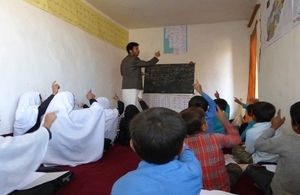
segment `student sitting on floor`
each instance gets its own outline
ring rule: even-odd
[[[203,173],[203,189],[212,190],[221,190],[229,192],[233,187],[242,174],[242,169],[237,165],[232,163],[225,167],[225,162],[224,155],[222,151],[223,148],[232,148],[240,143],[240,137],[237,129],[229,123],[225,113],[218,107],[216,115],[221,122],[227,134],[212,133],[212,134],[207,133],[208,127],[205,118],[205,112],[201,108],[191,107],[180,112],[181,117],[185,120],[187,128],[187,133],[188,137],[185,138],[185,142],[194,152],[196,156],[200,162]]]
[[[261,151],[273,154],[278,154],[279,158],[275,172],[275,174],[267,170],[264,166],[258,167],[253,165],[249,165],[246,170],[247,172],[257,185],[263,190],[266,195],[271,195],[272,193],[275,195],[294,195],[299,194],[300,190],[300,184],[299,186],[300,176],[300,171],[299,167],[300,161],[300,155],[299,151],[300,147],[300,102],[297,102],[290,107],[291,126],[293,130],[297,135],[291,135],[285,134],[278,137],[275,136],[277,130],[285,121],[285,117],[281,118],[281,113],[279,109],[277,116],[272,119],[271,123],[271,127],[264,132],[255,142],[255,148]]]
[[[156,194],[167,195],[180,195],[184,194],[193,195],[199,195],[202,185],[202,175],[199,162],[192,151],[184,144],[184,139],[186,132],[186,128],[185,123],[178,113],[172,110],[165,108],[150,108],[134,117],[130,124],[130,129],[131,137],[130,146],[142,160],[137,169],[128,173],[116,181],[112,189],[112,195],[117,195],[121,194],[126,195],[152,195]]]
[[[129,146],[130,140],[131,138],[129,130],[129,124],[133,117],[139,113],[141,113],[135,105],[128,105],[127,107],[126,105],[124,116],[125,117],[121,118],[119,126],[119,133],[118,140],[123,144],[121,145],[125,145]],[[138,102],[139,102],[142,109],[145,110],[149,108],[145,101],[143,101],[143,99],[138,97]]]
[[[229,120],[230,114],[230,107],[226,100],[221,98],[220,97],[218,91],[215,91],[217,92],[213,95],[215,95],[216,99],[214,99],[214,101],[216,104],[222,111],[226,113],[226,117],[228,121]],[[214,124],[214,128],[215,128],[214,132],[217,133],[225,134],[225,131],[222,124],[218,118],[216,117],[215,116]]]
[[[0,136],[0,175],[0,194],[7,194],[11,192],[17,188],[24,179],[30,172],[34,172],[40,165],[47,149],[48,143],[51,136],[50,128],[53,122],[56,118],[56,115],[54,113],[50,113],[44,116],[44,122],[39,129],[32,133],[20,136],[12,137],[4,137]]]
[[[256,121],[252,119],[249,123],[243,123],[239,128],[239,134],[240,132],[242,142],[245,142],[246,138],[246,135],[249,129],[251,129],[254,125],[255,123],[256,125]],[[253,104],[248,104],[250,105],[247,105],[246,111],[247,115],[252,117],[253,116],[252,111]]]
[[[255,163],[263,162],[276,163],[278,159],[278,155],[273,154],[269,154],[255,149],[254,144],[257,139],[265,130],[269,128],[271,124],[271,120],[274,116],[276,111],[274,106],[270,103],[266,102],[257,102],[255,103],[254,103],[252,108],[253,114],[253,118],[256,122],[256,123],[252,128],[248,130],[246,136],[245,147],[241,146],[237,146],[233,148],[232,153],[233,155],[241,161],[248,164]],[[278,136],[282,134],[281,130],[276,131],[275,137],[276,136]]]
[[[104,149],[105,151],[110,149],[112,147],[116,137],[117,133],[117,128],[119,116],[123,114],[124,108],[124,104],[119,98],[116,93],[113,98],[113,99],[117,101],[118,107],[114,109],[110,109],[110,104],[109,100],[105,97],[100,97],[96,99],[99,104],[104,108],[105,116],[105,132]],[[85,104],[82,106],[85,108],[90,108]]]
[[[49,143],[47,151],[42,164],[49,166],[54,165],[65,165],[74,166],[97,161],[102,157],[104,150],[105,113],[104,110],[95,99],[95,95],[89,91],[86,95],[91,104],[90,108],[74,110],[74,95],[67,91],[63,92],[59,92],[53,99],[45,113],[56,111],[58,111],[57,115],[58,117],[56,121],[52,125],[52,130],[53,138]]]
[[[241,102],[238,98],[234,97],[234,101],[239,104],[242,105],[243,108],[246,109],[246,115],[247,115],[252,118],[252,119],[248,124],[247,122],[242,124],[241,125],[239,128],[239,134],[240,132],[242,142],[245,142],[246,136],[247,131],[251,128],[254,127],[252,126],[256,123],[255,119],[254,121],[252,115],[252,109],[253,103],[259,102],[258,101],[258,99],[251,98],[250,101],[251,103],[247,105],[247,104]]]
[[[41,96],[38,92],[32,91],[25,93],[20,97],[17,110],[16,110],[13,135],[15,136],[33,132],[39,128],[41,123],[41,118],[44,114],[48,106],[53,98],[58,92],[58,91],[60,87],[55,80],[52,84],[52,94],[44,101],[42,101],[42,97]]]
[[[203,92],[202,87],[199,83],[199,82],[196,78],[196,82],[193,84],[194,88],[201,96],[196,96],[192,97],[188,103],[188,107],[199,107],[203,109],[205,113],[206,120],[208,124],[208,133],[214,133],[214,122],[215,118],[216,106],[215,102],[205,93]]]

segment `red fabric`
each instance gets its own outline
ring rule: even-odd
[[[240,137],[237,129],[228,122],[224,122],[226,123],[222,123],[224,127],[225,131],[229,135],[218,134],[214,134],[202,133],[191,136],[186,138],[185,142],[194,152],[201,164],[202,171],[203,177],[203,188],[209,190],[217,190],[230,191],[230,183],[228,175],[226,170],[225,163],[224,155],[221,148],[230,148],[240,143]]]

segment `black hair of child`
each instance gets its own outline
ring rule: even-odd
[[[184,138],[186,134],[186,127],[185,123],[178,113],[170,109],[166,108],[159,107],[155,107],[141,112],[133,118],[130,124],[130,130],[133,148],[140,158],[149,163],[158,164],[165,164],[173,160],[174,160],[175,156],[179,155],[182,149],[183,145]]]
[[[290,108],[290,113],[291,121],[293,126],[299,125],[300,127],[300,102],[297,102],[293,104]]]
[[[185,109],[182,111],[180,113],[181,116],[186,123],[187,131],[187,135],[194,135],[201,132],[201,126],[206,123],[205,117],[205,113],[202,108],[196,107],[192,107]]]
[[[228,103],[227,102],[225,99],[216,99],[213,101],[217,104],[215,105],[218,105],[221,110],[225,111]]]
[[[253,117],[254,115],[254,120],[257,122],[270,122],[273,117],[275,116],[276,110],[275,106],[272,104],[268,102],[265,102],[261,101],[253,104],[252,111]]]
[[[201,96],[195,96],[191,98],[188,103],[188,107],[199,107],[203,109],[205,113],[208,109],[208,103],[206,99]]]

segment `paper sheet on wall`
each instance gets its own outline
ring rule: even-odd
[[[153,107],[164,107],[169,108],[178,112],[179,112],[188,107],[188,104],[189,100],[194,96],[190,94],[176,95],[178,94],[143,94],[143,100],[147,103],[150,108]]]
[[[266,34],[266,45],[268,46],[270,45],[279,39],[287,33],[292,29],[292,1],[274,0],[268,0],[266,4],[266,29],[267,27]]]
[[[172,53],[177,54],[186,53],[187,51],[187,26],[172,26],[170,27],[165,27],[164,30],[164,53]]]
[[[293,0],[293,27],[297,26],[300,22],[300,0]]]
[[[53,15],[83,30],[100,39],[121,49],[125,50],[127,44],[129,40],[129,32],[126,30],[118,26],[91,8],[80,0],[23,0]]]

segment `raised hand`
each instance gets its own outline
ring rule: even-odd
[[[55,95],[57,94],[59,89],[60,89],[60,85],[56,83],[56,82],[55,80],[52,84],[51,89],[52,87],[52,94]]]
[[[86,97],[88,100],[95,99],[95,95],[91,92],[88,92],[86,95]]]
[[[284,125],[285,119],[285,117],[281,118],[281,109],[279,109],[276,116],[273,117],[271,121],[271,128],[275,130],[277,130],[283,123]]]
[[[160,51],[156,51],[158,52],[155,52],[155,57],[160,57]]]
[[[202,87],[197,79],[196,79],[195,83],[193,85],[195,90],[200,94],[204,93],[203,92]]]
[[[115,93],[113,97],[114,100],[119,101],[120,101],[120,100],[116,93]]]
[[[143,99],[139,97],[138,98],[139,103],[141,101],[143,101]]]
[[[239,104],[242,105],[243,104],[238,98],[234,97],[234,101]]]
[[[214,95],[217,99],[221,99],[220,98],[218,91],[216,89],[216,93],[215,91]]]
[[[195,64],[195,62],[191,61],[188,63],[190,66],[194,66]]]

